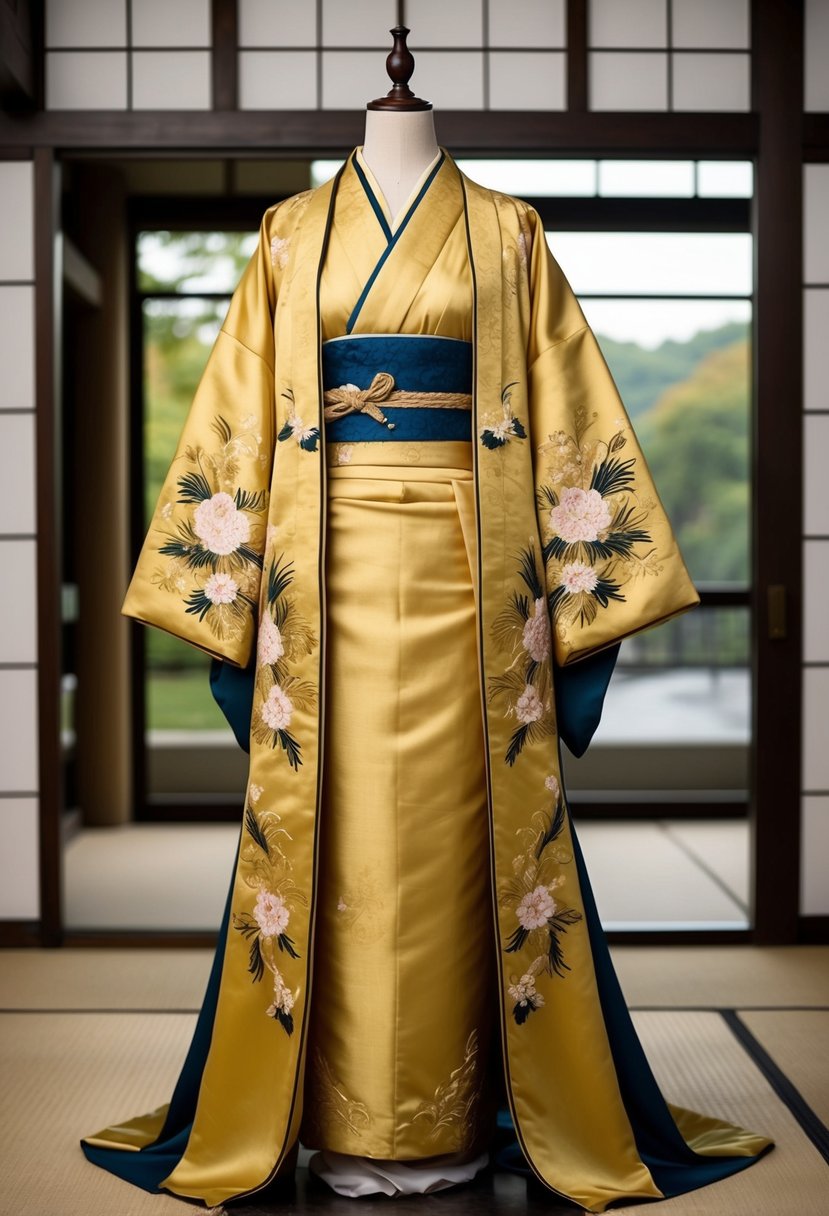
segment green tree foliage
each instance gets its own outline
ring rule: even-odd
[[[746,337],[714,351],[701,359],[691,375],[668,388],[636,428],[660,493],[694,581],[746,583],[749,579],[749,385],[750,351]]]

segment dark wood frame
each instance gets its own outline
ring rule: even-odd
[[[752,109],[746,113],[661,113],[587,112],[586,0],[570,0],[568,7],[568,112],[440,112],[440,140],[457,155],[549,155],[573,152],[594,156],[748,158],[756,163],[753,225],[756,239],[754,499],[753,658],[756,680],[752,801],[755,926],[745,934],[681,933],[676,941],[718,943],[734,940],[762,943],[827,940],[829,917],[799,918],[802,542],[775,508],[781,489],[801,502],[803,486],[801,428],[778,403],[800,398],[802,335],[801,300],[801,205],[803,161],[829,161],[829,114],[803,114],[803,3],[752,0]],[[214,935],[120,934],[64,934],[60,925],[60,742],[57,727],[57,690],[60,671],[58,538],[54,448],[59,431],[55,376],[55,235],[58,228],[53,178],[62,155],[77,153],[187,157],[260,153],[271,158],[310,154],[342,156],[363,138],[363,111],[238,112],[232,109],[237,88],[235,46],[214,48],[214,111],[202,113],[161,112],[25,113],[0,115],[0,157],[35,156],[36,242],[39,638],[42,922],[35,937],[44,944],[193,944],[214,942]],[[788,626],[784,637],[769,638],[768,588],[784,587]],[[236,21],[234,0],[214,0],[214,29],[232,33]],[[31,927],[12,923],[0,930],[0,944],[31,940]],[[610,935],[612,941],[671,942],[673,934]]]

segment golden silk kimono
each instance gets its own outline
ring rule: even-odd
[[[219,1204],[291,1175],[298,1145],[403,1161],[486,1149],[498,1127],[513,1138],[496,1160],[595,1213],[622,1199],[656,1199],[696,1188],[752,1164],[773,1143],[765,1136],[665,1102],[642,1051],[610,961],[561,776],[561,726],[567,675],[613,655],[622,639],[693,608],[699,599],[612,376],[532,207],[468,180],[444,149],[425,171],[395,225],[357,148],[333,180],[270,208],[198,388],[124,601],[123,613],[177,635],[211,654],[223,671],[250,675],[249,771],[236,858],[211,976],[190,1049],[170,1103],[81,1140],[87,1158],[143,1187]]]

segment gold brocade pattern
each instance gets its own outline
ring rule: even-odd
[[[320,1048],[316,1047],[313,1052],[312,1061],[317,1098],[312,1118],[308,1123],[311,1139],[324,1144],[329,1129],[335,1129],[357,1138],[372,1125],[372,1117],[366,1105],[349,1097],[333,1074],[331,1067]]]
[[[463,1061],[452,1070],[447,1080],[437,1086],[432,1100],[421,1103],[410,1121],[403,1122],[402,1127],[415,1126],[419,1120],[426,1129],[430,1139],[435,1139],[446,1129],[455,1129],[458,1149],[473,1143],[478,1120],[478,1102],[480,1097],[481,1083],[477,1029],[472,1029],[465,1045]]]

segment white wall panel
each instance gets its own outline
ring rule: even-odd
[[[829,477],[827,473],[829,466],[829,415],[813,414],[803,416],[804,450],[804,509],[803,513],[804,531],[807,535],[829,535]]]
[[[664,47],[667,43],[667,17],[665,0],[590,0],[588,7],[588,42],[589,46],[614,47]]]
[[[322,84],[322,107],[328,109],[364,109],[368,101],[386,94],[391,87],[391,82],[385,71],[383,56],[374,51],[323,51],[321,56]],[[419,67],[421,56],[418,56],[418,70],[415,75],[419,83],[420,77]],[[419,92],[419,87],[415,87],[415,92]]]
[[[489,0],[489,45],[495,47],[564,47],[566,43],[566,15],[565,0]]]
[[[809,410],[829,410],[829,378],[826,367],[827,339],[829,332],[829,285],[804,290],[803,314],[804,318],[804,352],[803,367],[804,389],[804,409]]]
[[[416,53],[420,47],[440,47],[457,46],[465,48],[481,47],[483,43],[483,6],[481,0],[452,0],[451,4],[443,0],[407,0],[406,13],[406,24],[411,30],[408,41],[409,48]],[[534,45],[531,35],[527,30],[528,45]]]
[[[30,920],[39,918],[39,845],[38,798],[0,798],[0,915],[0,919],[17,919]]]
[[[316,3],[299,3],[295,0],[239,0],[239,43],[241,47],[254,49],[268,47],[293,46],[315,46],[317,42],[317,22]]]
[[[712,110],[745,111],[750,109],[750,57],[746,54],[675,53],[672,57],[673,78],[672,83],[673,92],[672,107],[676,110]]]
[[[389,31],[396,23],[396,1],[390,0],[322,0],[322,42],[327,47],[345,46],[352,47],[382,47],[391,49],[392,41]]]
[[[133,108],[137,110],[202,110],[211,108],[211,68],[209,51],[141,51],[133,54]]]
[[[0,668],[0,718],[3,722],[3,729],[0,733],[0,790],[25,793],[38,791],[37,674],[36,668]]]
[[[672,46],[677,47],[722,48],[748,48],[750,44],[749,0],[672,0]]]
[[[31,280],[33,276],[33,167],[31,161],[9,161],[0,164],[0,194],[3,221],[0,225],[0,280]]]
[[[3,591],[0,595],[0,663],[35,663],[37,659],[37,605],[36,542],[32,540],[7,540],[0,538],[0,563]]]
[[[667,55],[663,53],[609,52],[589,52],[589,108],[595,110],[666,110],[668,104]]]
[[[829,796],[807,796],[801,799],[801,861],[800,910],[802,915],[822,916],[829,915]]]
[[[127,105],[127,52],[109,51],[74,51],[70,52],[49,52],[46,56],[46,108],[50,110],[80,110],[125,109]]]
[[[803,668],[803,744],[802,751],[803,773],[802,779],[803,789],[807,791],[829,791],[829,747],[827,743],[827,720],[829,716],[829,666],[812,666]],[[829,877],[829,855],[824,859]]]
[[[804,18],[804,108],[808,111],[829,111],[829,3],[825,0],[806,0]]]
[[[803,625],[804,629],[803,656],[807,662],[829,662],[829,540],[810,540],[803,543],[804,590],[803,599]],[[829,727],[827,727],[827,742],[829,742]],[[829,721],[829,705],[826,716]]]
[[[0,283],[0,367],[2,371],[0,378],[0,410],[34,409],[34,288],[30,286],[5,286]]]
[[[562,110],[566,108],[566,57],[563,51],[536,52],[506,51],[490,52],[490,109]]]
[[[34,452],[35,422],[33,413],[18,414],[0,413],[0,483],[4,492],[0,496],[0,534],[33,534],[35,530],[35,457]]]
[[[241,51],[239,58],[239,103],[242,110],[303,109],[315,109],[317,102],[316,80],[317,76],[317,56],[315,51],[298,51]]]
[[[806,164],[804,168],[804,259],[803,273],[807,283],[829,283],[829,164]]]
[[[483,84],[484,74],[484,56],[482,52],[444,52],[424,49],[418,53],[416,59],[416,69],[410,85],[415,94],[432,102],[436,109],[482,109],[484,102]],[[384,86],[379,92],[379,96],[388,91]]]
[[[126,0],[46,0],[45,40],[47,48],[64,47],[117,47],[126,45]],[[133,0],[138,4],[142,0]]]
[[[131,8],[132,20],[132,45],[138,47],[173,47],[177,46],[196,47],[206,47],[211,45],[211,23],[210,0],[132,0]]]

